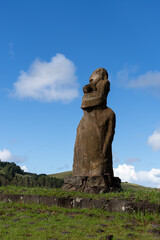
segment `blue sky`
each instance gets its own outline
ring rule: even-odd
[[[87,83],[92,72],[99,67],[107,68],[111,85],[111,90],[108,97],[108,105],[116,114],[116,130],[113,145],[113,156],[115,175],[121,177],[123,181],[133,182],[147,186],[160,187],[160,44],[160,2],[156,0],[139,0],[130,1],[124,0],[120,1],[116,0],[83,0],[79,1],[67,0],[26,0],[22,1],[18,0],[0,0],[0,109],[1,114],[0,121],[0,157],[2,161],[12,161],[31,172],[50,174],[60,172],[72,170],[74,144],[76,136],[76,129],[83,113],[80,107],[83,94],[82,87]]]

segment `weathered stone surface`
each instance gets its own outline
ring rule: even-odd
[[[145,215],[145,212],[156,213],[160,213],[160,204],[149,203],[144,201],[138,202],[128,199],[117,199],[117,198],[110,200],[105,199],[107,198],[97,199],[88,198],[72,197],[57,197],[53,196],[29,195],[7,194],[0,194],[0,201],[7,202],[14,202],[35,203],[40,204],[42,203],[49,206],[55,205],[57,206],[69,208],[87,208],[92,209],[90,208],[105,209],[106,211],[113,212],[137,212],[142,211]],[[155,228],[160,226],[157,225],[156,224]],[[153,225],[152,228],[154,228],[155,227]]]
[[[65,177],[64,179],[64,183],[65,183],[76,186],[77,187],[79,187],[83,185],[84,181],[86,181],[87,178],[86,177],[82,177],[80,176],[76,177],[72,176],[73,177]]]
[[[116,177],[112,179],[113,184],[111,186],[110,182],[106,176],[95,176],[87,177],[74,176],[70,177],[66,177],[64,180],[64,185],[62,188],[63,190],[70,191],[80,191],[88,193],[105,193],[110,191],[114,192],[117,191],[121,191],[121,181],[120,179]]]
[[[81,107],[83,110],[83,116],[78,126],[77,130],[77,134],[75,144],[74,152],[73,173],[73,177],[65,179],[65,184],[63,189],[68,190],[76,190],[91,193],[107,192],[111,190],[121,189],[120,180],[114,178],[113,174],[112,151],[112,143],[115,131],[115,123],[116,119],[115,114],[110,108],[106,106],[107,98],[108,94],[110,90],[110,83],[108,79],[108,75],[107,71],[103,68],[99,68],[93,72],[89,79],[89,83],[83,87],[84,94]]]
[[[104,177],[102,176],[94,176],[92,177],[88,177],[86,185],[90,186],[91,187],[106,187],[107,186],[107,182],[106,182]]]

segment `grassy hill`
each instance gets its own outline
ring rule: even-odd
[[[64,172],[53,174],[48,175],[51,177],[55,177],[60,179],[64,179],[64,177],[68,176],[72,176],[72,171],[68,171]]]

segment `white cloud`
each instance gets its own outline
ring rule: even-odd
[[[5,149],[1,150],[3,151],[0,150],[0,160],[3,161],[9,161],[12,157],[12,155],[9,150]]]
[[[149,136],[148,140],[148,144],[152,147],[153,151],[157,151],[160,150],[160,129],[155,131],[154,131],[152,135],[150,136]]]
[[[126,87],[128,86],[128,82],[130,78],[130,76],[131,76],[137,72],[138,68],[138,66],[128,65],[130,66],[126,65],[123,69],[118,72],[117,75],[118,84],[119,84]]]
[[[137,181],[137,177],[134,166],[124,164],[122,165],[118,165],[118,168],[114,168],[114,175],[120,177],[122,181],[129,181],[127,182]]]
[[[122,181],[127,181],[127,182],[139,184],[145,186],[152,187],[156,187],[160,188],[160,169],[152,169],[149,171],[140,171],[136,172],[135,167],[131,165],[130,165],[122,164],[124,165],[120,165],[116,168],[114,168],[114,175],[121,178]]]
[[[28,169],[25,165],[20,167],[24,172],[28,172]]]
[[[160,88],[160,72],[158,71],[147,71],[147,72],[136,77],[134,77],[134,74],[137,72],[138,68],[137,66],[125,66],[124,69],[123,69],[117,73],[117,77],[118,83],[128,88],[145,88],[155,90],[153,89],[157,90],[157,88]]]
[[[0,160],[2,161],[6,161],[11,162],[12,161],[16,163],[22,162],[26,160],[25,159],[24,157],[17,156],[12,154],[9,150],[4,148],[3,150],[0,150]]]
[[[27,72],[22,71],[18,79],[14,84],[14,91],[13,95],[19,98],[32,98],[36,100],[48,102],[55,101],[70,101],[78,96],[78,87],[77,78],[75,74],[76,68],[73,62],[65,57],[63,54],[57,54],[56,56],[52,57],[50,62],[36,60],[32,63]]]
[[[156,71],[149,71],[145,73],[146,74],[141,75],[134,79],[129,82],[128,87],[133,88],[145,88],[154,87],[152,88],[160,87],[160,72]]]

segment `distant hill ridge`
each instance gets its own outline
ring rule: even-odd
[[[68,176],[72,176],[72,171],[68,171],[64,172],[58,173],[47,175],[51,177],[56,177],[60,179],[64,179],[64,177]]]

